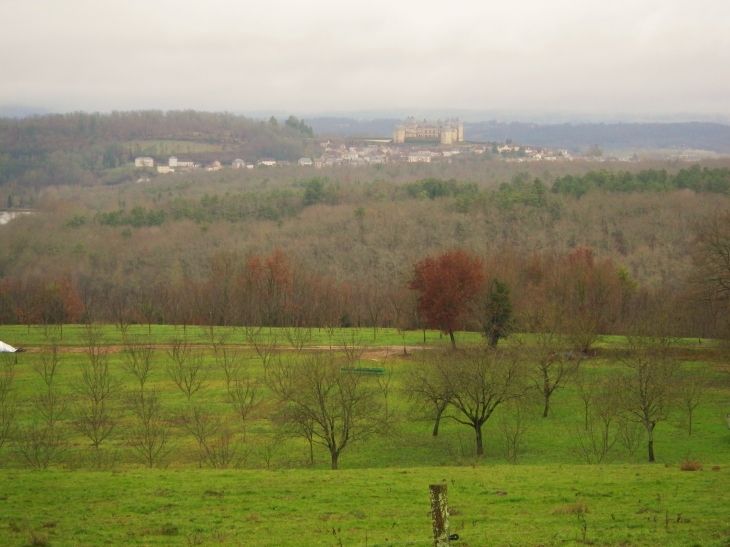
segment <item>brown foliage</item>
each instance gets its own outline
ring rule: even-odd
[[[470,309],[485,280],[482,260],[469,254],[462,250],[453,250],[434,258],[428,257],[414,265],[414,276],[408,287],[419,292],[417,304],[418,311],[425,320],[427,327],[436,328],[450,335],[452,344],[455,345],[453,332],[459,328],[461,319]]]

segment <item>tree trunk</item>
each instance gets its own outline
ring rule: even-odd
[[[333,470],[337,470],[338,468],[338,460],[339,454],[336,452],[331,450],[331,469]]]
[[[435,419],[434,426],[432,434],[433,437],[437,437],[439,432],[440,420],[444,411],[446,407],[446,405],[442,405],[444,406],[439,406],[437,410],[437,415]]]
[[[648,434],[648,452],[649,462],[653,463],[655,462],[654,447],[653,431],[653,427],[651,427],[647,430]]]
[[[476,439],[476,452],[478,457],[482,457],[484,453],[483,446],[483,441],[482,434],[481,425],[475,427]]]
[[[543,418],[547,418],[549,411],[549,399],[551,395],[550,386],[550,380],[547,372],[543,369],[543,389],[544,405]]]
[[[453,331],[449,331],[449,334],[453,350],[454,349],[456,349],[456,344],[454,335]]]

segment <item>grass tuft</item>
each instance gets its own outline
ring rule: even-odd
[[[166,524],[161,527],[160,531],[160,535],[167,536],[174,536],[178,535],[179,531],[178,527],[169,523]]]
[[[556,507],[553,511],[554,514],[581,515],[589,513],[589,508],[585,503],[581,502],[576,502]]]
[[[680,470],[685,471],[698,471],[702,469],[702,465],[700,462],[696,461],[684,461],[680,466]]]
[[[51,544],[47,535],[33,531],[31,531],[29,540],[28,545],[31,547],[50,547]]]

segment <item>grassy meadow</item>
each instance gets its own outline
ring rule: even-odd
[[[19,457],[12,438],[0,449],[0,545],[219,545],[322,546],[430,545],[428,484],[447,481],[453,531],[462,537],[455,545],[647,545],[730,546],[730,436],[725,417],[730,408],[730,379],[721,348],[708,340],[679,340],[674,357],[709,384],[694,415],[691,437],[686,415],[676,408],[655,428],[657,464],[648,464],[644,438],[631,451],[618,442],[599,465],[587,465],[578,447],[584,416],[576,385],[570,383],[553,396],[549,418],[543,419],[537,399],[527,406],[526,428],[515,463],[508,463],[502,424],[509,414],[500,406],[484,427],[485,457],[476,459],[473,430],[450,419],[443,419],[438,437],[431,437],[432,422],[416,415],[401,391],[408,371],[433,350],[450,342],[437,332],[401,332],[391,329],[285,331],[265,328],[257,334],[259,342],[275,346],[282,358],[297,361],[315,349],[342,352],[346,346],[363,346],[358,366],[383,368],[395,419],[386,433],[347,447],[341,455],[339,471],[330,471],[327,450],[315,447],[311,463],[308,444],[302,439],[282,436],[269,418],[276,404],[262,385],[263,399],[242,427],[226,397],[225,373],[217,366],[210,346],[211,330],[199,327],[131,326],[125,336],[152,339],[156,345],[148,388],[156,390],[175,427],[169,456],[160,469],[146,469],[133,456],[125,436],[134,419],[125,400],[134,387],[133,378],[123,369],[122,333],[113,326],[103,326],[103,341],[117,388],[114,400],[119,422],[97,454],[72,425],[82,363],[87,359],[83,326],[68,325],[61,331],[21,326],[0,326],[0,340],[29,350],[21,354],[2,356],[14,363],[13,392],[18,404],[16,422],[20,427],[38,420],[33,399],[44,385],[36,369],[51,340],[59,346],[59,368],[55,385],[68,403],[60,421],[66,438],[62,453],[45,469],[29,469]],[[188,402],[167,374],[171,338],[184,336],[202,353],[207,374],[202,390],[192,397],[222,419],[236,433],[237,464],[227,469],[210,469],[196,457],[196,443],[175,421]],[[621,337],[604,337],[581,366],[588,378],[601,379],[623,366],[617,358],[625,343]],[[253,379],[263,378],[262,358],[251,344],[251,334],[240,328],[231,331],[225,343],[240,352],[246,373]],[[457,345],[479,344],[477,334],[457,333]],[[513,336],[504,343],[530,345],[530,335]],[[697,471],[682,471],[679,466],[688,461],[699,462]]]

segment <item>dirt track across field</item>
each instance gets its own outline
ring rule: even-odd
[[[360,360],[382,361],[392,356],[398,356],[409,355],[414,352],[423,350],[424,346],[402,346],[379,346],[375,347],[367,346],[360,346],[361,354]],[[67,353],[78,354],[86,352],[86,348],[81,346],[58,346],[59,353]],[[330,349],[337,351],[341,349],[336,345],[328,346],[319,345],[321,346],[305,346],[301,351],[329,351]],[[108,353],[120,353],[126,348],[122,345],[104,346]],[[254,350],[253,345],[241,344],[227,345],[226,348],[231,349],[239,349]],[[157,350],[169,350],[173,347],[169,344],[154,344],[152,347]],[[190,344],[191,348],[197,349],[210,350],[210,346],[206,344]],[[295,347],[283,346],[277,347],[277,351],[285,351],[287,352],[296,351]],[[40,347],[26,348],[26,353],[39,353],[44,349]],[[432,346],[426,346],[426,349],[432,349]]]

